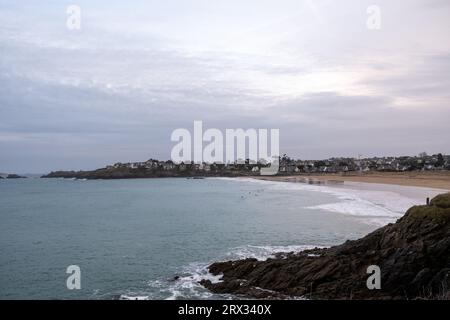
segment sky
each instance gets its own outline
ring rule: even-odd
[[[294,158],[315,159],[342,156],[354,157],[415,155],[421,152],[450,154],[450,0],[369,0],[271,0],[66,1],[46,1],[0,0],[0,172],[39,173],[67,169],[93,169],[117,162],[144,161],[149,158],[168,159],[174,143],[170,141],[171,132],[178,128],[193,129],[193,120],[202,120],[204,128],[280,129],[280,151]],[[67,28],[69,5],[77,5],[81,11],[80,29]],[[379,29],[368,28],[374,12],[367,9],[372,5],[379,7]]]

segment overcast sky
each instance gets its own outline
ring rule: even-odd
[[[192,128],[194,120],[202,120],[205,128],[280,128],[280,151],[296,158],[316,159],[334,156],[415,155],[422,151],[450,154],[450,0],[349,1],[277,0],[78,1],[34,1],[0,0],[0,172],[45,172],[58,169],[91,169],[120,161],[141,161],[151,158],[168,159],[173,145],[169,136],[175,128]],[[76,3],[81,9],[81,30],[71,30],[66,27],[67,7]],[[381,28],[373,31],[367,27],[367,8],[374,3],[381,9]]]

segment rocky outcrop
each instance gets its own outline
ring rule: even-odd
[[[8,174],[6,178],[9,179],[19,179],[26,178],[26,177],[15,174]]]
[[[341,245],[325,249],[317,249],[294,253],[281,254],[265,261],[250,259],[214,263],[208,268],[213,275],[223,274],[222,282],[212,283],[207,279],[200,282],[210,290],[217,293],[228,293],[259,298],[282,298],[296,296],[317,299],[394,299],[439,298],[450,299],[450,193],[436,196],[428,206],[413,206],[396,223],[385,226],[358,240],[348,241]],[[367,269],[370,265],[380,266],[381,274],[381,289],[369,290],[366,284],[368,278]]]
[[[42,178],[64,178],[87,179],[91,180],[98,179],[123,179],[146,178],[182,177],[215,177],[219,176],[222,177],[245,176],[251,175],[249,173],[235,172],[203,172],[191,170],[187,171],[166,170],[160,170],[140,168],[133,168],[121,167],[119,168],[105,168],[89,171],[55,171],[41,177]]]

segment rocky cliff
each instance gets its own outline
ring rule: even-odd
[[[450,193],[436,196],[427,206],[413,206],[396,223],[385,226],[358,240],[348,241],[341,245],[325,249],[317,249],[296,253],[281,254],[265,261],[250,259],[214,263],[208,268],[213,275],[223,274],[222,282],[212,284],[208,279],[201,282],[209,290],[218,293],[228,293],[258,298],[283,298],[296,296],[317,299],[413,299],[417,298],[434,299],[439,298],[450,299]],[[369,276],[366,269],[371,265],[379,266],[381,273],[381,289],[368,289],[366,282]]]

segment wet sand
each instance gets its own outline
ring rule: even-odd
[[[361,174],[357,173],[337,174],[319,174],[309,175],[305,174],[288,176],[264,176],[254,177],[258,179],[274,181],[295,182],[300,182],[312,184],[341,184],[345,182],[355,182],[372,183],[394,185],[420,187],[437,189],[441,189],[444,191],[450,191],[450,172],[446,171],[444,172],[412,172],[386,173],[382,172]]]

